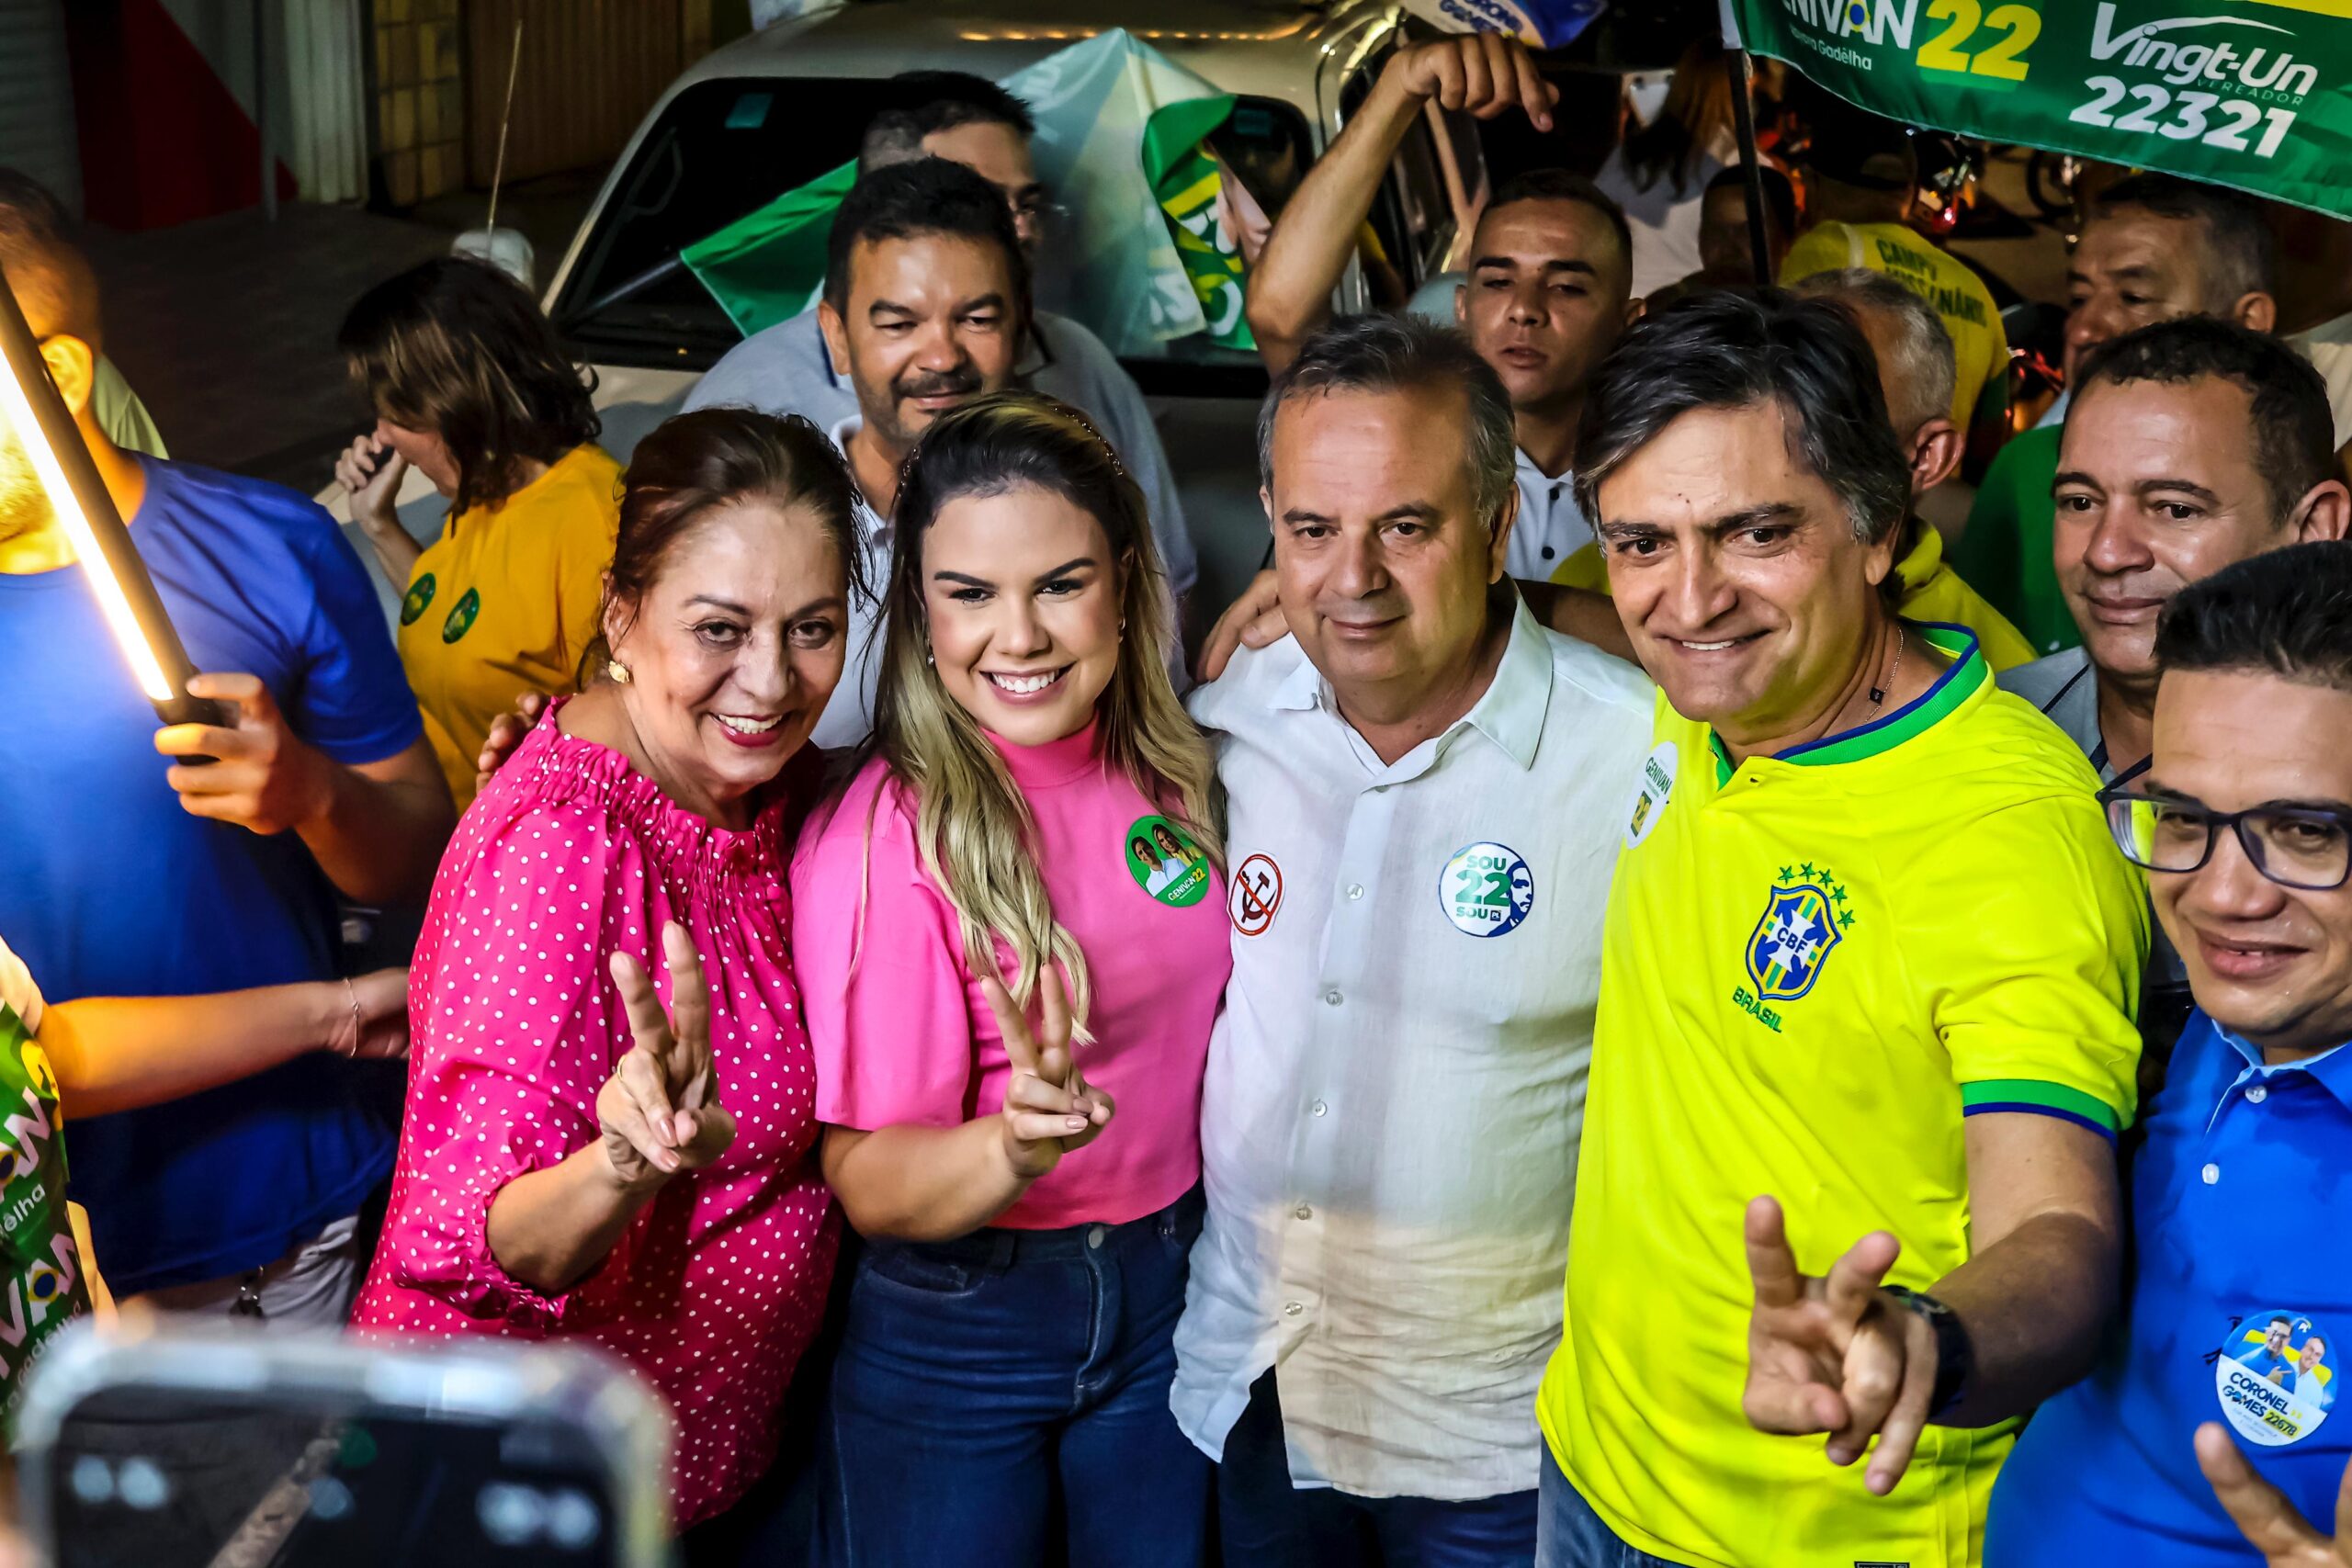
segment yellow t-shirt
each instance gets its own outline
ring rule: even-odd
[[[2009,349],[1997,307],[1981,278],[1970,268],[1904,224],[1886,222],[1852,224],[1832,221],[1819,224],[1801,234],[1784,259],[1778,280],[1784,286],[1820,273],[1861,266],[1894,276],[1935,308],[1953,343],[1957,371],[1951,410],[1952,421],[1965,432],[1985,388],[1998,377],[1998,390],[2005,402]]]
[[[1984,1504],[2015,1424],[1977,1431],[1929,1427],[1908,1473],[1888,1498],[1868,1494],[1861,1467],[1829,1466],[1820,1439],[1766,1436],[1741,1414],[1753,1290],[1743,1246],[1743,1210],[1759,1193],[1781,1199],[1798,1266],[1817,1276],[1861,1235],[1884,1227],[1903,1244],[1891,1280],[1925,1290],[1971,1256],[1963,1117],[1974,1110],[2050,1113],[2112,1134],[2131,1120],[2139,1041],[2132,1014],[2149,935],[2147,896],[2110,841],[2084,755],[2030,705],[1999,690],[1965,633],[1927,632],[1954,660],[1927,694],[1883,720],[1805,747],[1731,765],[1709,728],[1657,704],[1654,749],[1631,788],[1606,920],[1602,978],[1566,1282],[1565,1334],[1539,1393],[1538,1417],[1555,1460],[1604,1521],[1635,1549],[1676,1562],[1734,1568],[1813,1568],[1864,1562],[1962,1568],[1979,1562]]]
[[[1907,525],[1917,531],[1913,547],[1894,567],[1900,585],[1900,614],[1908,620],[1962,626],[1974,634],[1986,662],[1996,674],[2034,660],[2039,655],[2018,629],[1996,608],[1960,577],[1944,558],[1942,537],[1936,528],[1916,519]]]
[[[1975,635],[1986,661],[1996,673],[2033,660],[2039,655],[2012,624],[1970,586],[1944,561],[1941,536],[1933,527],[1915,520],[1907,525],[1917,531],[1913,547],[1894,564],[1901,589],[1899,614],[1910,620],[1962,626]],[[1549,579],[1555,584],[1606,593],[1611,592],[1605,559],[1595,542],[1573,551]]]
[[[604,572],[611,563],[617,527],[620,465],[593,443],[572,449],[535,480],[494,506],[477,506],[449,519],[441,536],[418,559],[401,606],[397,644],[431,743],[461,811],[473,797],[477,758],[492,721],[526,691],[555,694],[573,689],[582,655],[594,635]]]

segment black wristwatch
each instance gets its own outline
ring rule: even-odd
[[[1960,1399],[1973,1371],[1973,1344],[1964,1325],[1952,1308],[1935,1297],[1897,1285],[1885,1285],[1881,1288],[1927,1322],[1934,1332],[1938,1351],[1938,1370],[1927,1418],[1933,1422],[1950,1410]]]

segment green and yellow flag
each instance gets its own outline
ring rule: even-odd
[[[1241,265],[1237,247],[1219,217],[1217,166],[1200,145],[1231,113],[1234,99],[1118,28],[1048,55],[998,84],[1028,104],[1038,125],[1033,146],[1040,174],[1068,216],[1052,242],[1057,280],[1066,286],[1067,308],[1120,355],[1151,355],[1170,340],[1203,333],[1225,347],[1251,346],[1239,310]],[[821,288],[831,220],[855,176],[854,164],[842,164],[680,252],[682,259],[746,336],[807,310]]]
[[[1846,99],[1895,119],[2000,141],[2035,146],[2226,186],[2344,218],[2352,218],[2352,0],[1722,0],[1727,38],[1787,62]]]

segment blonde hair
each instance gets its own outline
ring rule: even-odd
[[[1001,756],[972,716],[948,694],[930,659],[922,568],[922,538],[946,501],[1031,487],[1058,494],[1097,519],[1110,545],[1125,628],[1115,670],[1097,706],[1100,758],[1197,840],[1221,871],[1223,860],[1211,750],[1176,697],[1161,652],[1171,639],[1170,603],[1141,493],[1109,445],[1076,409],[1041,394],[1001,392],[944,413],[924,432],[902,475],[894,523],[895,558],[885,602],[886,627],[871,753],[881,756],[914,804],[916,838],[923,866],[956,909],[967,963],[976,975],[998,974],[996,942],[1013,954],[1009,987],[1016,1005],[1026,1008],[1048,963],[1058,964],[1069,980],[1075,1037],[1083,1040],[1093,993],[1084,954],[1051,908],[1042,871],[1035,822]]]

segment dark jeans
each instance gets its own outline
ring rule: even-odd
[[[1206,1549],[1209,1462],[1180,1431],[1170,1410],[1173,1328],[1183,1305],[1189,1249],[1202,1228],[1203,1201],[1198,1189],[1164,1211],[1127,1224],[1040,1232],[991,1229],[944,1244],[869,1243],[855,1269],[825,1433],[823,1523],[828,1559],[837,1568],[1035,1568],[1064,1540],[1070,1568],[1197,1568]]]
[[[1541,1520],[1537,1568],[1679,1568],[1676,1563],[1644,1552],[1624,1542],[1590,1507],[1555,1463],[1546,1444],[1540,1483]]]
[[[1266,1372],[1253,1387],[1251,1401],[1227,1437],[1217,1477],[1221,1540],[1227,1568],[1278,1564],[1284,1568],[1530,1568],[1535,1551],[1538,1495],[1533,1490],[1468,1501],[1357,1497],[1329,1487],[1295,1488],[1291,1481],[1274,1371]]]

